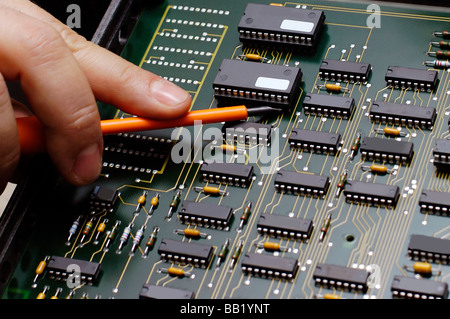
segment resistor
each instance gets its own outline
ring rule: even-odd
[[[192,278],[194,278],[194,276],[192,273],[184,271],[183,269],[175,267],[171,266],[173,267],[166,268],[162,268],[158,270],[161,272],[166,273],[172,276],[178,277],[182,277],[186,276]]]
[[[161,195],[158,193],[151,199],[150,203],[150,207],[148,211],[148,216],[150,216],[154,213],[153,212],[157,207],[159,203],[159,200]]]
[[[424,65],[430,67],[443,69],[447,69],[450,68],[450,63],[449,61],[439,60],[434,60],[432,61],[427,61],[423,62]]]
[[[245,224],[246,224],[251,213],[252,203],[253,202],[249,201],[244,209],[242,214],[240,218],[240,222],[239,226],[237,230],[238,232],[242,230]]]
[[[240,240],[236,246],[231,256],[231,260],[229,268],[230,271],[232,271],[240,256],[241,255],[244,243],[243,240]]]
[[[38,280],[40,276],[42,276],[47,266],[48,262],[50,258],[49,256],[46,256],[38,265],[35,271],[35,275],[36,274],[33,280],[33,283],[32,288],[36,288],[37,286],[37,280]]]
[[[221,195],[222,196],[228,196],[229,193],[220,189],[219,187],[207,186],[203,186],[205,187],[194,187],[194,190],[198,191],[196,192],[201,192],[206,194],[208,195],[217,196]]]
[[[152,233],[150,234],[148,239],[146,243],[146,247],[142,256],[143,258],[147,258],[148,255],[150,250],[152,250],[155,244],[157,236],[157,234],[159,231],[159,227],[155,226],[153,229]]]
[[[433,51],[427,52],[427,55],[431,57],[435,57],[439,59],[450,59],[450,51],[444,50],[436,50],[438,51]]]
[[[118,254],[120,254],[123,248],[123,247],[127,242],[132,230],[133,224],[130,223],[128,226],[126,226],[119,240],[120,240],[119,246],[116,252]]]
[[[441,41],[437,42],[431,42],[430,44],[431,46],[438,47],[442,49],[449,49],[450,47],[450,42],[446,41]]]
[[[80,223],[82,216],[80,215],[73,223],[70,229],[69,230],[69,236],[66,242],[66,244],[68,247],[71,243],[71,240],[74,235],[75,235],[80,224]]]
[[[183,229],[177,229],[174,231],[176,234],[180,234],[191,238],[208,238],[210,237],[208,234],[200,232],[200,230],[191,228],[190,228]]]
[[[82,247],[85,239],[89,234],[91,230],[94,225],[94,218],[92,218],[88,221],[87,221],[83,229],[82,234],[82,239],[81,237],[80,242],[79,246]]]
[[[133,242],[132,247],[130,251],[130,255],[133,255],[140,244],[144,235],[144,234],[146,227],[145,225],[142,225],[140,229],[138,229],[133,239]]]
[[[359,149],[361,142],[361,133],[358,132],[357,135],[353,141],[351,148],[350,155],[350,160],[353,160]]]
[[[433,269],[431,264],[427,262],[416,262],[411,266],[404,266],[405,270],[419,274],[423,276],[428,277],[435,273],[435,275],[440,275],[440,271],[435,270]]]
[[[169,210],[166,219],[169,220],[170,220],[174,212],[175,212],[179,205],[182,192],[181,190],[177,190],[177,191],[173,197],[171,202],[169,206]]]
[[[330,212],[325,218],[323,222],[322,226],[320,230],[319,241],[323,241],[331,225],[332,214]]]
[[[402,131],[396,128],[386,127],[382,128],[378,128],[374,130],[375,133],[380,134],[384,134],[390,136],[399,136],[404,137],[408,135],[406,132],[402,132]]]
[[[97,226],[96,233],[93,244],[98,244],[100,236],[104,233],[106,229],[106,225],[108,221],[108,219],[105,219]]]
[[[258,54],[249,53],[247,54],[243,54],[238,56],[237,58],[241,60],[245,60],[259,62],[270,63],[271,61],[271,60]]]
[[[388,169],[386,166],[377,164],[376,164],[369,165],[371,166],[365,165],[361,166],[361,169],[365,171],[371,171],[372,173],[381,174],[391,174],[395,172],[395,169]]]
[[[146,201],[146,200],[148,193],[147,191],[143,191],[143,193],[138,199],[138,203],[136,207],[135,214],[138,214],[143,206],[145,205]]]
[[[347,182],[348,171],[346,168],[342,174],[341,174],[339,179],[337,183],[337,188],[336,197],[339,197]]]
[[[117,234],[120,223],[121,224],[120,220],[117,220],[115,224],[111,230],[108,234],[107,237],[107,242],[106,240],[104,251],[106,252],[108,251],[110,246],[114,240]]]
[[[36,299],[44,299],[46,298],[46,294],[48,291],[50,287],[49,286],[45,286],[42,292],[41,292],[37,295]]]
[[[436,31],[432,33],[434,34],[433,35],[437,37],[440,37],[444,39],[450,39],[450,32],[448,31]]]
[[[267,242],[262,243],[258,243],[254,244],[259,248],[262,248],[269,251],[282,251],[284,252],[289,250],[289,248],[285,246],[282,246],[278,243],[266,241]]]
[[[349,92],[349,89],[341,86],[340,84],[334,84],[328,83],[324,85],[317,85],[316,88],[320,90],[320,89],[325,88],[328,92],[341,93],[345,93]]]
[[[219,267],[220,265],[225,259],[228,253],[229,249],[229,245],[231,240],[228,237],[225,242],[221,247],[221,248],[218,253],[218,257],[216,263],[216,267]]]
[[[50,299],[58,299],[60,294],[61,294],[62,290],[62,288],[58,287],[55,293]]]

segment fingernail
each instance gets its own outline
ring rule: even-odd
[[[150,89],[150,94],[157,100],[161,103],[170,106],[175,106],[182,103],[188,98],[189,94],[184,90],[168,81],[164,80],[157,80],[152,83]]]
[[[73,169],[74,173],[78,178],[82,182],[88,182],[96,179],[100,173],[101,169],[101,161],[102,159],[99,146],[98,144],[92,144],[80,152],[74,164]]]

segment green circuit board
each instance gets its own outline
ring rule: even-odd
[[[135,299],[149,296],[167,298],[182,296],[203,299],[300,299],[323,298],[370,299],[449,297],[445,292],[450,281],[449,251],[450,225],[446,208],[420,208],[425,192],[432,192],[448,203],[450,188],[449,174],[436,162],[436,141],[449,139],[450,79],[446,67],[424,66],[424,62],[438,59],[426,53],[444,50],[429,43],[446,40],[432,33],[447,30],[450,22],[450,11],[418,7],[373,5],[365,3],[321,1],[279,3],[290,10],[320,10],[326,17],[314,51],[305,53],[286,46],[262,48],[241,43],[238,30],[247,2],[238,0],[223,1],[171,0],[144,11],[123,54],[125,58],[191,92],[194,110],[218,107],[218,98],[213,86],[223,60],[237,61],[242,55],[249,59],[258,54],[260,61],[242,61],[261,66],[269,64],[302,70],[301,81],[295,89],[297,94],[290,106],[279,113],[251,117],[247,121],[271,127],[270,143],[259,140],[254,144],[239,140],[226,144],[236,148],[230,152],[222,150],[222,123],[147,132],[105,138],[105,159],[102,175],[93,186],[74,188],[61,181],[42,201],[45,214],[39,221],[3,298],[37,298],[43,291],[48,299],[57,293],[58,297]],[[432,71],[437,81],[430,89],[389,85],[385,77],[390,67]],[[55,255],[79,266],[79,260],[102,268],[93,283],[77,282],[66,268],[72,284],[57,270],[51,271],[51,260]],[[402,116],[413,116],[413,111],[434,110],[436,115],[428,123],[377,119],[373,103],[391,103],[408,109]],[[370,65],[368,79],[351,81],[345,78],[324,78],[320,73],[324,60],[353,63],[357,66]],[[237,164],[214,174],[232,174],[244,166],[253,170],[244,186],[228,180],[205,181],[202,177],[203,164],[214,162]],[[338,116],[307,105],[305,98],[312,96],[353,99],[354,105],[348,116]],[[433,239],[440,241],[434,246],[440,255],[424,259],[411,253],[412,237],[425,246]],[[310,145],[319,142],[319,131],[338,138],[334,152]],[[300,221],[312,227],[298,237],[282,229],[295,226]],[[293,139],[293,130],[311,135],[311,141],[299,147]],[[101,104],[104,118],[131,116]],[[201,256],[207,249],[206,263],[182,258],[189,249]],[[182,208],[190,203],[194,214],[204,215],[184,219]],[[177,252],[164,254],[162,242],[179,246]],[[231,218],[219,226],[212,219],[222,213]],[[262,215],[274,217],[274,225],[261,226]],[[47,257],[47,266],[38,277],[34,269]],[[131,227],[128,240],[119,248],[121,238],[127,226]],[[279,187],[281,171],[293,184]],[[155,229],[155,243],[147,249],[146,242]],[[79,216],[78,225],[68,243],[69,231]],[[293,23],[285,28],[308,28],[307,23],[298,24]],[[140,237],[139,229],[145,231],[131,254],[133,240]],[[371,150],[370,138],[379,146],[381,151]],[[108,241],[115,224],[118,228],[114,240]],[[89,204],[91,197],[102,196],[99,203]],[[340,92],[330,92],[334,87],[325,84],[340,85]],[[277,236],[277,225],[288,234]],[[144,144],[146,157],[136,152]],[[224,243],[228,243],[228,253],[222,256]],[[194,239],[183,231],[189,228]],[[405,159],[399,155],[406,148]],[[387,146],[386,141],[400,143]]]

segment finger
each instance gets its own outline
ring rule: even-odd
[[[7,183],[10,179],[19,161],[20,153],[19,141],[13,106],[12,106],[7,86],[3,77],[0,72],[0,120],[1,118],[0,132],[0,194],[2,193]]]
[[[23,89],[33,111],[45,127],[47,148],[56,166],[64,177],[70,182],[77,185],[86,184],[93,181],[100,174],[101,164],[101,151],[103,147],[103,141],[100,128],[100,119],[96,102],[88,82],[83,72],[59,33],[48,25],[39,20],[14,10],[0,6],[0,41],[1,45],[0,50],[0,71],[8,80],[20,80]]]
[[[88,41],[84,38],[40,8],[27,1],[21,0],[6,0],[7,4],[20,10],[49,24],[59,32],[73,52],[88,79],[96,98],[106,103],[112,104],[128,113],[150,118],[163,119],[177,118],[185,114],[189,109],[192,101],[189,93],[172,83],[127,61],[111,52]]]

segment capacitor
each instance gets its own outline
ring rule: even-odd
[[[151,216],[156,208],[157,208],[158,204],[159,204],[159,200],[161,195],[158,193],[151,199],[150,203],[150,207],[148,211],[148,216]]]
[[[118,254],[120,254],[122,250],[124,245],[126,244],[131,233],[131,232],[133,225],[131,222],[128,226],[126,226],[119,240],[120,241],[119,246],[116,252]]]
[[[106,225],[108,221],[108,219],[105,219],[97,226],[96,233],[93,243],[96,244],[100,243],[99,242],[99,239],[101,235],[105,232],[107,226]]]
[[[205,187],[194,187],[194,190],[198,191],[196,192],[200,192],[213,196],[220,196],[218,195],[224,196],[228,196],[228,192],[222,190],[221,191],[219,187],[207,186],[203,186]]]
[[[262,243],[260,242],[255,244],[258,248],[262,248],[268,251],[282,251],[284,252],[289,250],[289,248],[285,246],[283,246],[278,243],[266,241],[267,242]]]
[[[176,229],[174,232],[177,234],[181,234],[187,237],[194,238],[208,238],[209,236],[208,234],[200,232],[200,230],[191,228],[187,228],[185,229]]]
[[[215,149],[219,149],[226,153],[235,154],[235,153],[240,154],[245,154],[245,150],[237,147],[233,145],[227,144],[223,144],[219,145],[213,145],[212,148]]]
[[[337,184],[337,188],[336,197],[339,197],[347,182],[348,171],[346,168],[342,174],[341,174]]]
[[[450,32],[448,31],[436,31],[432,33],[434,34],[433,35],[437,37],[440,37],[444,39],[450,39]]]
[[[66,242],[66,244],[68,247],[71,243],[71,240],[72,238],[76,233],[81,221],[82,215],[80,215],[73,223],[70,229],[69,230],[69,236]]]
[[[218,253],[218,257],[216,263],[216,267],[219,267],[220,265],[225,259],[228,253],[229,249],[229,245],[231,240],[228,237],[225,242],[221,247],[221,248]]]
[[[49,286],[45,286],[42,292],[41,292],[37,295],[36,299],[44,299],[46,298],[46,294],[48,291],[50,287]]]
[[[361,169],[365,171],[371,171],[372,173],[381,174],[391,174],[395,172],[395,170],[393,169],[388,169],[386,166],[377,164],[373,164],[371,165],[365,165],[361,166]]]
[[[182,277],[186,276],[192,278],[194,278],[194,276],[192,273],[185,271],[181,268],[179,268],[171,266],[172,267],[166,268],[162,268],[158,270],[161,272],[166,273],[172,276],[178,277]]]
[[[375,133],[380,134],[384,134],[390,136],[397,136],[404,137],[408,135],[407,133],[400,130],[400,129],[388,127],[383,127],[385,128],[378,128],[374,130]]]
[[[110,246],[114,240],[117,234],[120,223],[121,224],[120,220],[117,220],[115,224],[110,231],[107,236],[107,242],[106,240],[104,251],[106,252],[108,251]]]
[[[135,210],[135,214],[138,214],[143,206],[145,205],[146,201],[146,200],[148,193],[147,191],[143,191],[143,193],[138,199],[138,203]]]
[[[450,51],[444,50],[436,50],[438,51],[433,51],[427,52],[427,55],[431,57],[435,57],[439,59],[450,59]]]
[[[87,221],[82,231],[82,237],[81,237],[79,246],[82,247],[84,242],[84,241],[89,234],[91,230],[94,225],[94,218],[92,218],[88,221]]]
[[[181,190],[177,190],[177,191],[173,197],[171,202],[169,206],[169,210],[166,219],[170,220],[173,214],[177,209],[179,205],[181,197],[182,192]]]
[[[442,69],[446,69],[450,68],[450,62],[445,60],[434,60],[432,61],[426,61],[422,63],[426,66]]]
[[[349,92],[349,89],[341,86],[340,84],[334,84],[328,83],[324,85],[317,85],[316,88],[320,90],[320,89],[325,88],[328,92],[339,93],[345,93]]]
[[[240,218],[240,223],[237,230],[238,232],[242,230],[245,224],[246,224],[251,213],[252,203],[253,202],[249,201],[243,211],[243,213]]]
[[[133,238],[133,243],[130,251],[130,255],[133,255],[140,244],[144,235],[144,234],[146,227],[147,226],[143,225],[138,229],[134,237]]]
[[[431,46],[438,47],[442,49],[449,49],[450,47],[450,42],[446,41],[441,41],[437,42],[431,42],[430,44]]]
[[[152,233],[150,234],[148,239],[146,243],[146,247],[142,256],[142,258],[147,258],[149,251],[153,249],[156,241],[157,235],[157,234],[159,231],[159,227],[155,226],[153,229]]]
[[[350,152],[350,160],[353,160],[359,149],[361,142],[361,134],[362,133],[358,132],[354,140],[353,141]]]
[[[36,269],[35,270],[35,274],[36,274],[33,280],[33,284],[32,287],[35,288],[36,288],[37,284],[37,280],[38,280],[40,276],[42,276],[47,266],[50,256],[46,256],[38,265]]]
[[[243,54],[238,56],[238,59],[252,61],[259,62],[270,63],[271,61],[271,60],[258,54],[249,53],[247,54]]]
[[[431,276],[434,272],[435,275],[440,275],[441,272],[433,269],[431,264],[427,262],[416,262],[411,266],[404,266],[404,268],[408,271],[413,272],[422,276],[427,277]]]
[[[244,243],[244,241],[240,239],[234,250],[231,256],[231,260],[229,268],[230,271],[232,271],[240,256],[241,255]]]
[[[55,293],[50,299],[58,299],[60,294],[61,294],[62,290],[62,288],[60,287],[58,287]]]
[[[341,299],[341,297],[339,295],[331,293],[327,293],[323,295],[323,299]]]
[[[330,212],[325,218],[323,222],[322,226],[320,230],[319,240],[322,242],[324,240],[325,236],[327,233],[331,225],[332,214]]]

